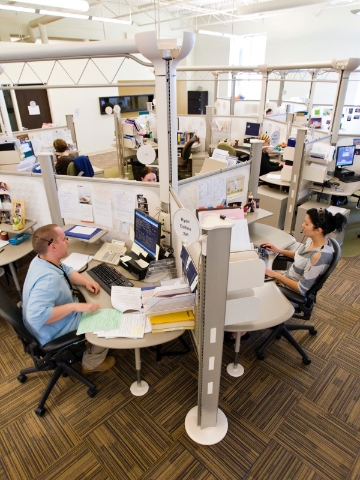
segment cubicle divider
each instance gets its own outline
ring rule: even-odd
[[[213,115],[207,128],[210,128],[212,133],[211,138],[211,143],[217,143],[222,140],[227,139],[232,144],[234,144],[235,140],[238,140],[240,144],[243,143],[245,135],[246,127],[246,123],[249,122],[258,123],[258,117],[249,115],[247,116],[221,116]]]
[[[278,137],[279,137],[278,143],[281,142],[286,142],[288,138],[288,122],[284,121],[281,121],[274,118],[264,118],[262,128],[262,133],[265,134],[269,135],[271,139],[271,137],[275,132],[279,133]]]
[[[200,207],[215,207],[224,203],[225,201],[230,202],[242,202],[243,206],[247,202],[248,188],[250,172],[250,162],[244,162],[233,166],[228,167],[180,181],[178,187],[178,196],[185,208],[195,213],[196,209]]]
[[[24,201],[26,219],[36,221],[35,228],[51,223],[52,223],[50,210],[47,199],[46,193],[42,176],[38,174],[24,173],[19,173],[0,171],[0,182],[4,182],[6,184],[11,200],[19,200]]]
[[[116,179],[110,179],[56,176],[55,178],[58,191],[58,195],[62,216],[66,224],[77,224],[100,227],[109,231],[103,238],[106,242],[116,238],[127,242],[132,239],[132,226],[134,222],[134,208],[138,208],[156,219],[160,212],[160,189],[159,184]]]

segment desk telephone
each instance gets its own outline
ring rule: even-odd
[[[112,243],[104,242],[104,244],[93,257],[94,260],[106,263],[113,265],[119,265],[120,261],[120,257],[126,252],[126,247],[124,242],[120,242],[117,240],[113,240]]]

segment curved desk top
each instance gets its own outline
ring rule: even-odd
[[[349,183],[341,182],[338,178],[334,177],[329,181],[337,182],[341,185],[328,188],[330,187],[323,187],[312,184],[311,189],[315,192],[322,193],[330,195],[343,196],[351,196],[355,191],[360,190],[360,181],[356,182]]]
[[[263,175],[258,178],[261,180],[267,183],[277,185],[284,187],[288,187],[290,186],[290,182],[282,181],[280,175],[275,175],[275,173],[271,173],[269,174]],[[269,176],[270,174],[270,178]]]
[[[2,266],[15,262],[33,251],[32,243],[32,239],[31,234],[29,238],[18,245],[14,245],[8,244],[4,247],[3,246],[4,250],[0,254],[0,266]],[[13,232],[16,233],[22,233],[20,232]]]
[[[252,243],[256,245],[260,245],[265,242],[269,242],[275,244],[278,248],[283,249],[287,248],[296,242],[294,237],[288,233],[275,227],[263,224],[257,223],[252,223],[248,225],[250,239]]]

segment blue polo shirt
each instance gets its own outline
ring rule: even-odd
[[[76,297],[73,296],[63,272],[56,266],[36,256],[31,263],[25,281],[23,291],[23,300],[22,304],[24,325],[37,338],[41,345],[43,345],[55,338],[77,329],[81,318],[81,313],[77,312],[73,312],[59,321],[46,325],[45,324],[52,314],[54,307],[78,301]],[[72,268],[62,264],[62,267],[69,278],[73,270]]]

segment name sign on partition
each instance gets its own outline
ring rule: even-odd
[[[186,209],[180,209],[175,213],[173,221],[173,227],[177,236],[187,245],[190,245],[194,243],[199,240],[200,234],[200,228],[199,223],[194,214],[190,211]]]

